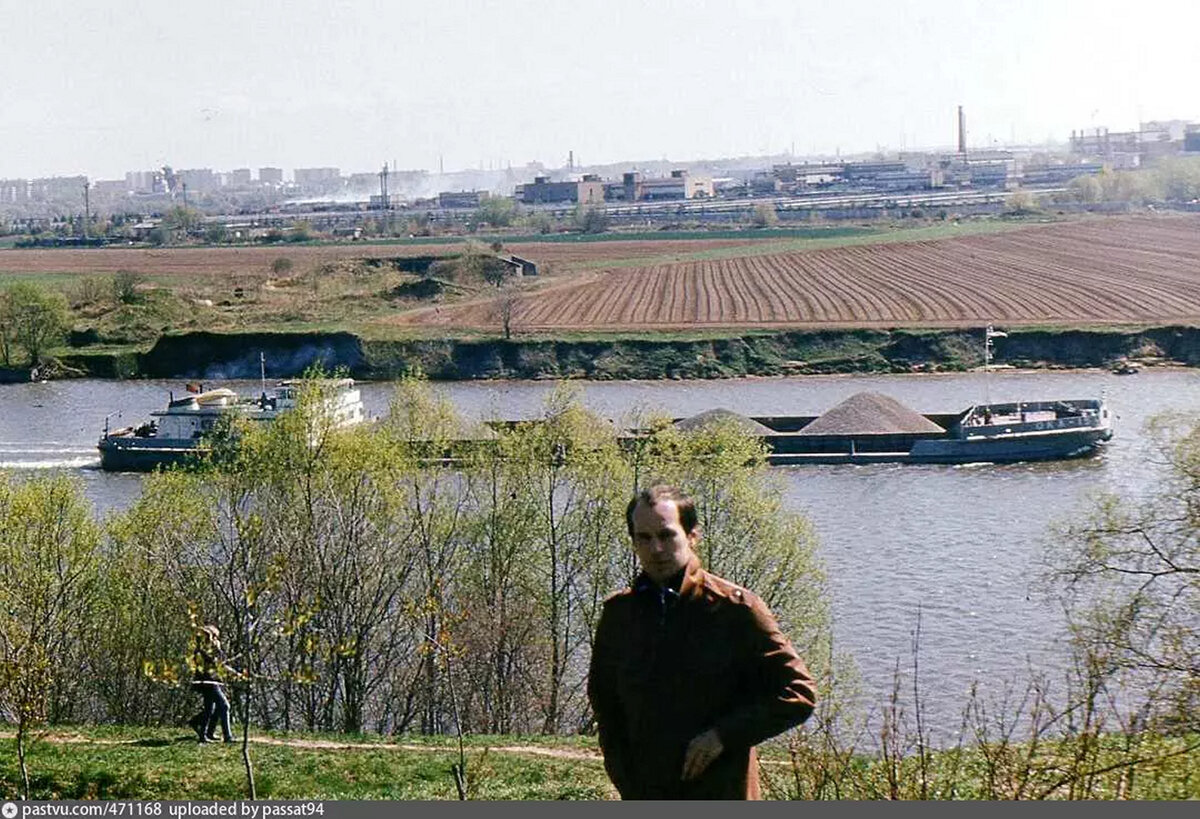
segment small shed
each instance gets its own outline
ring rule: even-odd
[[[511,258],[511,262],[520,266],[520,271],[523,276],[538,276],[538,268],[535,262],[513,255]]]

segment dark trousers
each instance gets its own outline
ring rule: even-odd
[[[232,741],[232,736],[229,701],[222,686],[213,682],[193,683],[203,696],[203,704],[201,713],[197,715],[194,721],[201,726],[205,737],[212,737],[215,729],[217,720],[220,720],[224,741]]]

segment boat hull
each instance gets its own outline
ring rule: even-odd
[[[983,437],[918,439],[912,441],[909,447],[877,447],[871,442],[849,438],[840,442],[840,448],[826,447],[814,450],[807,450],[780,440],[784,436],[763,436],[769,450],[767,462],[774,465],[824,464],[862,464],[887,463],[926,464],[1007,463],[1031,461],[1063,460],[1090,456],[1111,436],[1111,430],[1088,429],[1061,432],[1037,436],[1021,435]]]
[[[98,445],[101,469],[112,471],[135,472],[146,472],[177,465],[191,465],[196,463],[210,450],[186,439],[171,439],[141,438],[129,436],[110,436],[101,440]]]

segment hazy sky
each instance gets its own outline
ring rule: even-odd
[[[666,158],[682,161],[794,150],[797,155],[954,145],[957,104],[966,109],[969,146],[1066,140],[1073,128],[1130,129],[1147,119],[1200,119],[1200,50],[1196,47],[1200,2],[1062,2],[1058,0],[892,0],[883,3],[852,0],[388,0],[204,0],[186,3],[109,0],[0,0],[0,178],[82,173],[94,179],[120,178],[128,170],[162,166],[232,168],[337,166],[344,172],[373,171],[393,159],[400,168],[451,169],[542,163],[561,167],[571,149],[584,164]]]

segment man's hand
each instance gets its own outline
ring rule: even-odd
[[[700,776],[707,768],[723,751],[724,747],[715,729],[710,729],[690,740],[685,757],[681,779],[686,782]]]

